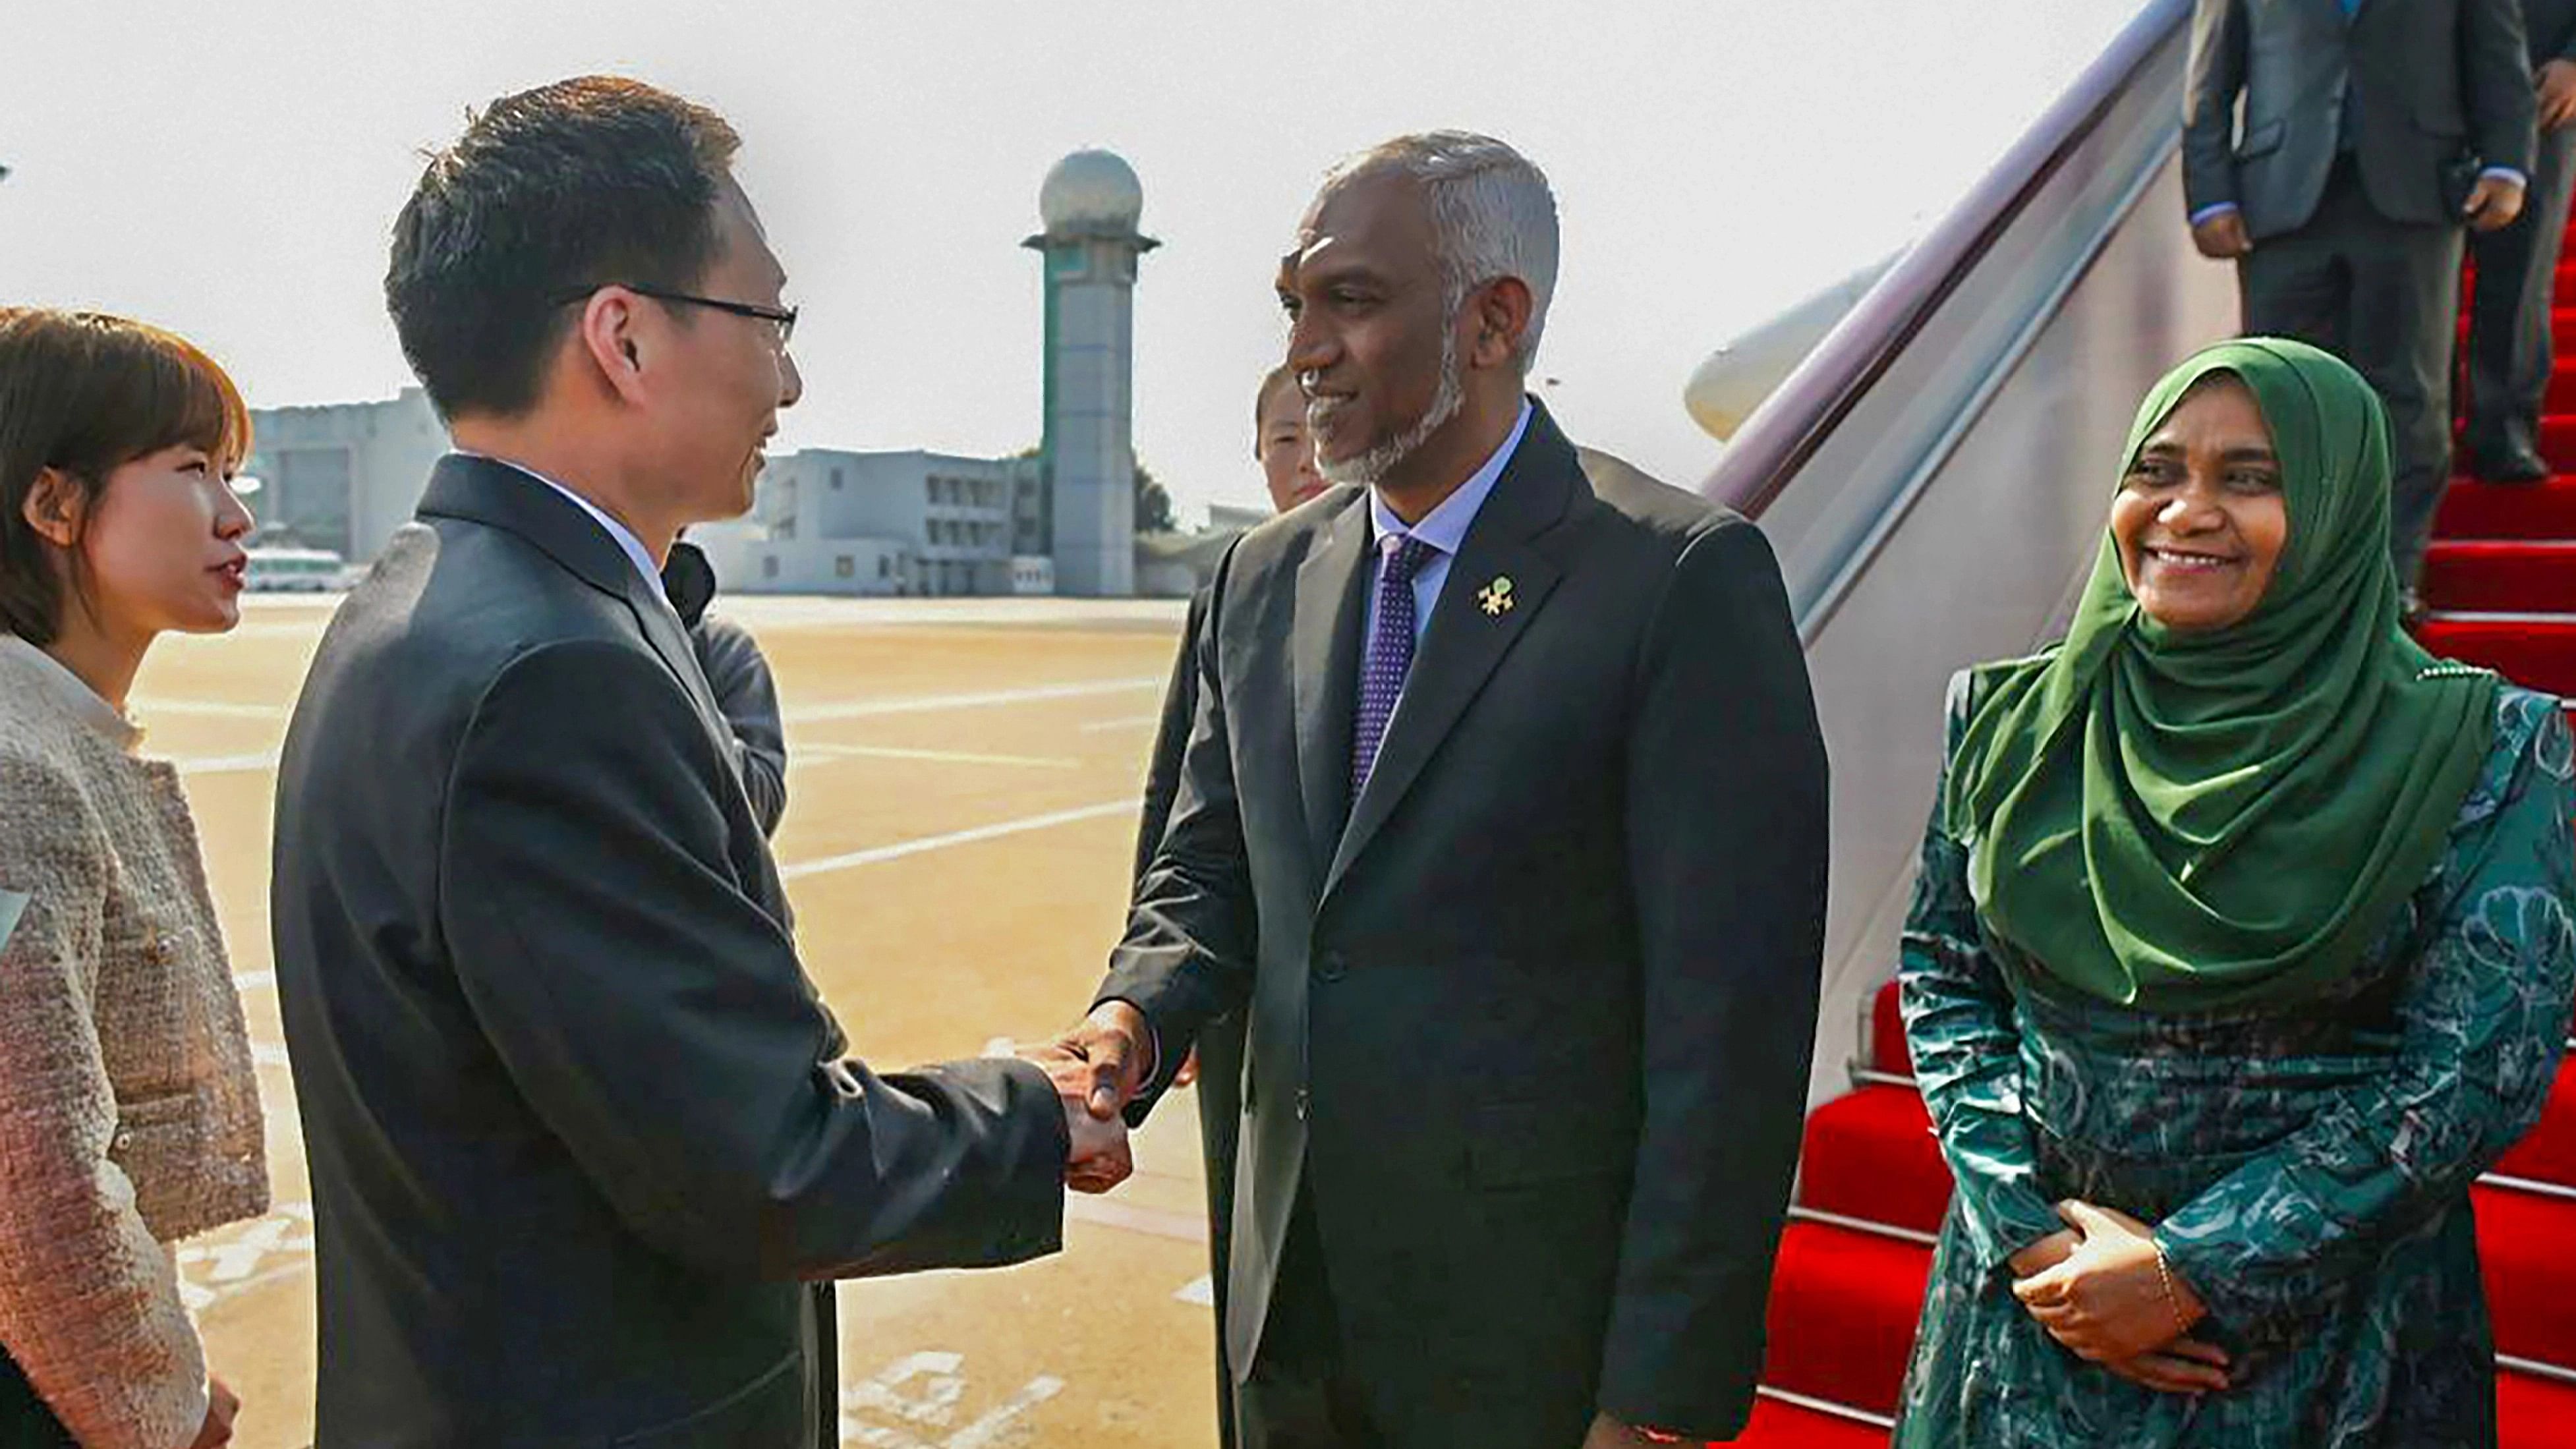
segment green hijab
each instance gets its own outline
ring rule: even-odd
[[[2298,999],[2349,975],[2431,867],[2492,743],[2497,679],[2487,672],[2439,664],[2401,630],[2398,582],[2389,560],[2389,445],[2383,407],[2367,383],[2340,359],[2298,342],[2249,338],[2206,348],[2166,376],[2143,402],[2130,433],[2122,473],[2191,387],[2217,373],[2249,388],[2273,436],[2288,512],[2288,537],[2264,597],[2247,619],[2219,631],[2176,633],[2144,615],[2128,587],[2116,542],[2107,533],[2067,639],[2048,655],[1976,670],[1967,725],[1953,760],[1942,807],[1947,830],[1970,849],[1970,886],[1987,925],[2062,982],[2102,1000],[2157,1012],[2224,1009]]]

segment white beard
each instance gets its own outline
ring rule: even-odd
[[[1464,404],[1463,373],[1458,364],[1455,329],[1444,327],[1438,386],[1435,397],[1420,419],[1400,434],[1351,459],[1335,463],[1317,456],[1317,468],[1330,482],[1372,487],[1420,448],[1435,433],[1458,415]]]

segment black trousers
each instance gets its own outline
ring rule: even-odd
[[[2239,264],[2245,326],[2249,334],[2287,336],[2340,355],[2374,385],[2387,409],[2393,452],[2391,554],[2401,580],[2411,587],[2418,576],[2438,503],[2450,471],[2450,363],[2456,324],[2463,227],[2397,223],[2384,218],[2368,200],[2350,155],[2337,161],[2313,217],[2295,232],[2260,240]]]
[[[76,1441],[43,1401],[6,1349],[0,1349],[0,1449],[79,1449]]]
[[[1240,1132],[1242,1071],[1245,1052],[1245,1021],[1240,1012],[1203,1026],[1195,1042],[1200,1062],[1198,1105],[1209,1213],[1219,1449],[1236,1449],[1240,1441],[1236,1424],[1233,1377],[1225,1343],[1235,1165]]]
[[[2474,446],[2507,442],[2534,443],[2554,363],[2551,309],[2576,163],[2576,126],[2541,132],[2523,212],[2511,227],[2470,237],[2477,270],[2468,357],[2469,441]]]
[[[1385,1449],[1386,1440],[1351,1369],[1309,1195],[1302,1187],[1294,1204],[1267,1321],[1255,1361],[1236,1395],[1238,1429],[1246,1449]]]

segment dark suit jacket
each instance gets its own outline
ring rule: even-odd
[[[452,456],[438,464],[420,509],[327,631],[290,727],[279,782],[272,902],[277,971],[312,1177],[319,1274],[319,1446],[800,1446],[831,1442],[829,1356],[804,1279],[1020,1261],[1058,1247],[1066,1133],[1058,1098],[1026,1063],[985,1061],[880,1077],[843,1058],[844,1038],[797,961],[776,871],[734,768],[734,749],[676,619],[611,539],[568,501],[506,465]]]
[[[690,629],[690,640],[717,707],[736,742],[736,764],[749,803],[764,834],[774,834],[787,806],[786,758],[781,710],[772,671],[753,636],[744,627],[722,616],[705,615]]]
[[[2550,60],[2576,61],[2576,0],[2523,0],[2522,7],[2530,63],[2533,69]]]
[[[2237,203],[2254,240],[2298,230],[2313,216],[2342,143],[2345,93],[2354,91],[2355,151],[2365,189],[2376,210],[2393,221],[2427,225],[2459,223],[2442,190],[2443,168],[2470,153],[2483,164],[2531,171],[2535,114],[2520,0],[2366,0],[2348,21],[2338,0],[2197,0],[2185,100],[2184,169],[2187,206],[2192,213],[2223,202]],[[2242,134],[2235,129],[2239,94],[2245,103]]]
[[[1135,1002],[1154,1024],[1165,1078],[1203,1020],[1249,1003],[1246,1145],[1235,1204],[1228,1349],[1238,1376],[1251,1371],[1299,1182],[1309,1188],[1352,1362],[1399,1443],[1560,1447],[1577,1442],[1596,1404],[1630,1421],[1700,1435],[1731,1433],[1746,1420],[1762,1352],[1764,1304],[1799,1138],[1819,968],[1826,858],[1826,769],[1802,658],[1768,545],[1743,519],[1610,462],[1587,471],[1542,408],[1473,524],[1452,567],[1365,793],[1347,799],[1371,534],[1364,492],[1345,488],[1246,534],[1219,569],[1201,638],[1198,712],[1170,821],[1100,994]]]

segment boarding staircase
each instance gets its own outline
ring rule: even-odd
[[[1834,894],[1828,924],[1825,1006],[1796,1196],[1778,1260],[1761,1397],[1744,1443],[1770,1449],[1858,1449],[1886,1444],[1951,1183],[1916,1091],[1891,977],[1911,869],[1939,763],[1942,686],[1960,665],[2023,652],[2062,628],[2099,538],[2130,413],[2153,379],[2198,345],[2236,330],[2233,276],[2190,253],[2180,194],[2176,134],[2190,3],[2154,2],[1969,198],[1899,262],[1745,424],[1705,491],[1758,517],[1781,554],[1836,768]],[[2561,475],[2529,488],[2457,482],[2445,499],[2427,572],[2424,641],[2434,652],[2494,667],[2522,684],[2576,698],[2576,261],[2559,271],[2558,356],[2542,448]],[[2471,1190],[2499,1354],[2498,1406],[2505,1449],[2576,1447],[2576,1063],[2563,1067],[2541,1124]]]

